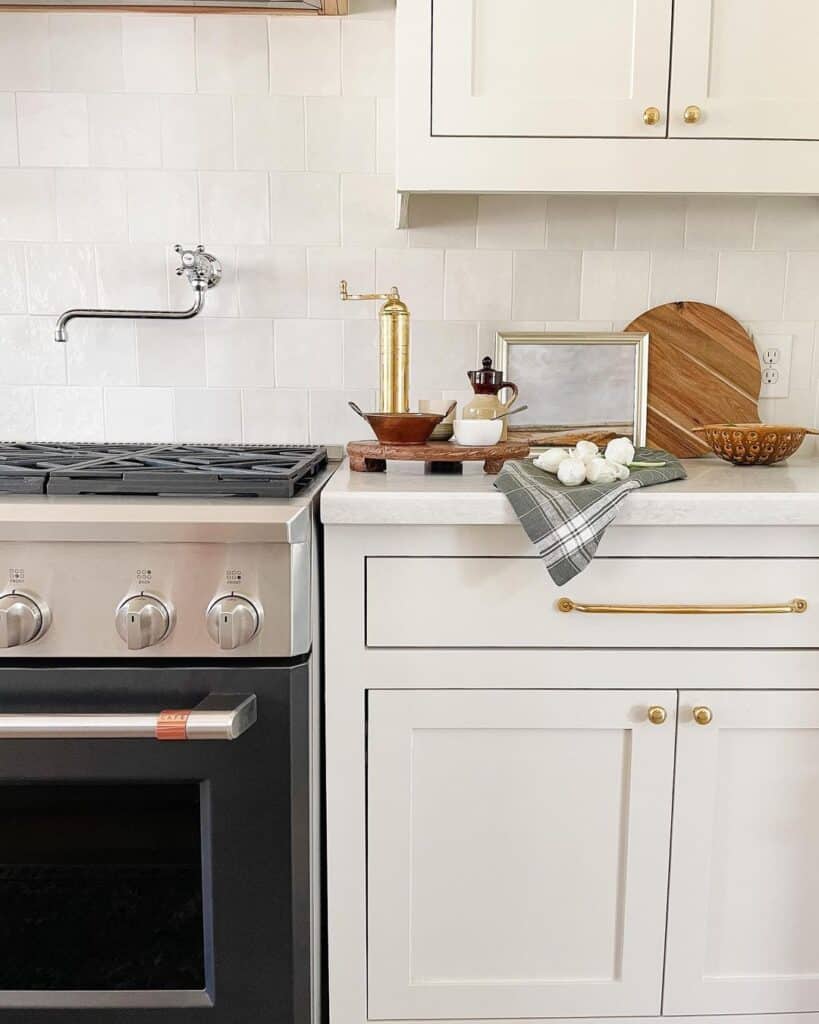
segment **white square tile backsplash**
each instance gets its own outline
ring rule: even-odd
[[[49,46],[49,20],[46,14],[6,12],[3,18],[3,30],[0,34],[0,90],[21,91],[47,90],[54,87],[51,81]]]
[[[413,313],[412,399],[465,390],[467,370],[493,349],[496,329],[617,330],[649,305],[680,298],[717,302],[761,337],[787,335],[793,344],[790,396],[765,403],[766,415],[817,423],[819,299],[819,202],[813,198],[654,197],[422,196],[412,200],[409,230],[394,230],[393,0],[351,0],[351,18],[75,13],[0,12],[0,437],[9,438],[282,442],[340,442],[363,432],[346,401],[372,405],[377,387],[377,303],[340,303],[337,282],[344,276],[355,292],[399,286]],[[69,305],[187,306],[191,289],[175,276],[174,242],[205,242],[223,263],[223,279],[195,321],[72,323],[66,347],[53,343],[54,315]]]
[[[33,167],[52,167],[86,166],[89,160],[87,101],[85,95],[70,93],[42,93],[17,93],[18,140],[21,165]]]
[[[122,37],[125,91],[136,93],[193,93],[196,89],[194,17],[180,16],[170,19],[166,16],[144,14],[122,19]]]
[[[55,174],[56,190],[57,232],[59,240],[70,242],[127,242],[129,220],[126,197],[126,172],[117,170],[78,169],[58,169]],[[140,231],[145,215],[150,216],[150,210],[135,205],[130,217],[131,226]],[[144,241],[144,236],[133,240]],[[166,234],[160,240],[165,242]]]
[[[196,26],[196,61],[198,92],[203,93],[221,93],[243,95],[266,95],[269,90],[269,69],[266,25],[261,20],[227,14],[217,19],[199,19]]]
[[[233,124],[235,135],[235,164],[237,169],[281,171],[302,171],[305,165],[304,142],[304,102],[302,97],[278,96],[235,96],[233,104]]]
[[[50,89],[59,92],[122,92],[124,87],[122,25],[122,19],[114,14],[100,14],[90,22],[81,14],[61,12],[49,15]]]
[[[162,166],[175,169],[228,170],[234,167],[233,105],[230,96],[186,95],[162,95],[160,99]]]
[[[97,284],[95,274],[94,249],[89,245],[40,243],[26,246],[26,262],[29,285],[29,311],[34,314],[57,315],[70,306],[87,307],[97,305]]]
[[[158,95],[133,96],[118,94],[94,94],[87,96],[89,153],[90,165],[96,167],[129,168],[157,168],[162,166],[160,99]]]

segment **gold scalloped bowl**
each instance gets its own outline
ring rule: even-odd
[[[770,465],[790,457],[798,450],[806,435],[819,433],[809,428],[785,425],[773,425],[760,423],[742,424],[707,424],[693,430],[698,433],[702,433],[717,456],[736,465]]]

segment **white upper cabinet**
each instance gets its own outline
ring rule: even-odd
[[[560,0],[397,0],[397,187],[399,192],[476,192],[819,194],[819,80],[815,51],[819,30],[819,1],[811,0]]]
[[[819,695],[815,692],[722,692],[681,693],[677,746],[664,1014],[675,1015],[768,1014],[817,1010],[819,1002],[819,815]],[[693,711],[699,706],[712,715],[707,724],[696,724]]]
[[[433,134],[443,136],[651,137],[663,133],[664,111],[668,88],[671,0],[537,0],[436,0],[433,10]],[[661,119],[648,125],[643,112],[655,106]]]
[[[732,139],[819,140],[819,78],[816,61],[816,42],[819,37],[819,4],[814,0],[675,0],[669,127],[671,136]],[[701,114],[691,111],[688,124],[684,119],[685,108],[696,108]]]
[[[674,747],[675,692],[370,691],[368,735],[368,1019],[375,1020],[487,1019],[657,1015],[660,1010]],[[662,725],[647,720],[652,704],[667,710]]]

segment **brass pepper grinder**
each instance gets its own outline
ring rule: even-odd
[[[398,290],[395,286],[386,294],[349,294],[346,280],[341,280],[340,285],[340,297],[342,301],[385,300],[379,312],[379,394],[378,413],[407,413],[409,409],[410,311],[401,298]]]

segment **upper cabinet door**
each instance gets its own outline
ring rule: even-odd
[[[433,0],[432,135],[463,136],[661,138],[665,136],[672,0],[517,0]],[[659,119],[654,123],[643,115],[650,107],[659,110]]]
[[[395,1020],[620,1016],[657,1015],[660,1008],[674,745],[676,694],[665,692],[438,691],[370,691],[368,726],[368,1019]],[[665,721],[655,725],[647,719],[651,704],[666,709]]]
[[[819,36],[819,4],[814,0],[675,0],[669,135],[678,138],[769,139],[819,140],[819,80],[816,63],[816,41]],[[688,122],[683,114],[689,108]]]
[[[814,1011],[819,1005],[819,764],[819,695],[815,692],[708,692],[680,694],[664,1013],[672,1015],[755,1014]],[[696,707],[704,724],[695,722]]]

